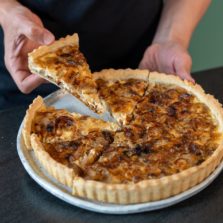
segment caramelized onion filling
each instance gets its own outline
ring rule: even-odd
[[[33,132],[37,134],[43,142],[47,152],[57,161],[71,167],[75,164],[81,169],[81,176],[87,179],[95,180],[110,183],[134,183],[148,179],[155,179],[178,173],[184,170],[202,163],[217,149],[220,136],[218,126],[209,109],[206,105],[198,101],[196,97],[182,88],[157,84],[147,92],[144,96],[137,92],[137,83],[132,80],[124,84],[128,90],[124,93],[129,96],[140,98],[133,114],[133,117],[122,130],[114,131],[102,131],[99,126],[94,131],[90,132],[85,136],[77,135],[77,127],[74,121],[67,116],[62,115],[58,116],[46,112],[38,113],[33,126]],[[121,83],[116,81],[113,85],[114,89],[105,86],[102,80],[98,80],[98,86],[106,89],[101,90],[101,94],[105,97],[115,96],[119,89]],[[60,132],[70,132],[74,140],[53,143],[45,140],[46,136],[56,137]]]

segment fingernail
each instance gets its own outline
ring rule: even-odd
[[[194,84],[195,84],[195,81],[191,76],[188,80]]]
[[[55,37],[53,36],[54,35],[49,32],[45,32],[44,35],[44,44],[48,44],[52,43],[55,39]]]

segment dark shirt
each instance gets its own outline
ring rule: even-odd
[[[85,55],[92,71],[99,70],[105,68],[136,68],[140,61],[146,48],[152,41],[159,19],[162,8],[162,0],[151,1],[147,0],[97,0],[21,0],[20,2],[29,8],[41,18],[45,26],[58,38],[76,32],[79,34],[80,42],[80,49]],[[13,96],[20,95],[20,103],[24,97],[19,93],[8,74],[3,75],[4,86],[6,82],[8,87],[0,86],[1,95],[8,98],[14,92]],[[27,94],[25,102],[28,103],[40,90],[40,94],[46,94],[53,90],[47,85],[39,88],[30,95],[29,100]],[[3,106],[0,99],[0,108]],[[14,105],[17,98],[13,100]],[[3,64],[1,65],[3,71]]]

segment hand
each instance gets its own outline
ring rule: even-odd
[[[45,29],[39,17],[34,14],[28,9],[24,7],[15,1],[9,2],[14,5],[4,5],[6,11],[1,16],[1,24],[3,28],[4,34],[5,58],[5,65],[21,92],[25,93],[25,94],[29,93],[38,86],[46,81],[35,74],[31,74],[28,68],[27,54],[40,45],[48,44],[54,41],[54,37],[52,33]]]
[[[193,78],[192,78],[190,74],[192,62],[191,58],[186,49],[179,44],[179,43],[171,41],[172,42],[160,43],[155,43],[151,45],[151,46],[147,48],[141,61],[139,65],[139,68],[144,69],[148,69],[152,71],[164,72],[164,73],[177,75],[183,79],[186,79],[194,83],[195,82]]]

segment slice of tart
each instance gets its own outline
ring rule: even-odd
[[[124,125],[131,119],[131,115],[136,105],[141,99],[145,93],[148,87],[149,83],[148,81],[149,77],[149,70],[136,70],[128,69],[124,70],[120,69],[118,70],[110,69],[106,69],[99,72],[92,73],[96,81],[99,96],[101,100],[103,100],[107,107],[107,109],[118,123]]]
[[[98,97],[96,88],[96,84],[93,78],[88,65],[84,56],[79,49],[79,42],[78,35],[74,33],[74,35],[59,39],[50,45],[46,46],[42,46],[30,53],[28,57],[28,62],[31,72],[37,74],[64,89],[78,98],[96,112],[100,113],[104,113],[104,107]]]

